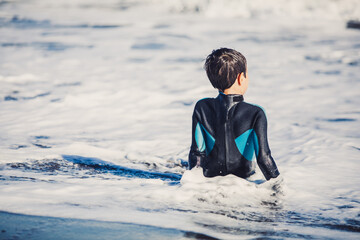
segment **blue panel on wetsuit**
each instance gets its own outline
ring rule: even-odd
[[[199,123],[197,123],[195,131],[195,137],[196,143],[200,152],[204,151],[204,150],[206,151],[206,155],[209,155],[214,146],[215,142],[215,140],[213,136]]]
[[[239,151],[247,160],[252,161],[254,157],[254,153],[256,153],[257,156],[258,154],[259,148],[258,144],[258,140],[255,132],[253,129],[249,129],[234,140]]]
[[[257,157],[259,153],[259,149],[258,138],[256,133],[253,129],[253,134],[254,146],[256,155]]]
[[[199,123],[197,123],[195,131],[195,138],[197,146],[200,152],[203,152],[205,149],[205,142],[203,134]]]

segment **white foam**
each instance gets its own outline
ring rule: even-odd
[[[24,2],[12,2],[1,7],[1,21],[10,24],[0,28],[1,41],[0,46],[0,176],[0,210],[41,215],[130,222],[202,232],[221,238],[238,238],[228,229],[232,227],[235,234],[245,234],[239,230],[248,229],[250,237],[264,231],[274,231],[273,220],[281,230],[318,237],[341,237],[339,231],[323,229],[315,232],[313,226],[288,224],[287,220],[292,212],[313,221],[327,221],[320,217],[328,217],[345,224],[348,219],[357,219],[360,198],[359,179],[359,86],[358,67],[360,60],[358,31],[345,29],[345,19],[358,17],[359,6],[353,1],[280,1],[279,5],[271,1],[146,1],[127,2],[109,1],[64,1],[51,2],[40,1]],[[265,183],[261,172],[249,179],[241,179],[234,176],[203,178],[200,168],[189,171],[180,164],[187,160],[191,136],[191,116],[195,102],[204,97],[213,97],[218,94],[210,85],[202,68],[203,60],[211,50],[223,46],[232,47],[244,53],[248,60],[250,86],[244,100],[264,106],[269,124],[269,143],[282,177]],[[173,185],[159,179],[128,178],[110,171],[96,172],[91,166],[87,169],[62,159],[65,154],[99,159],[111,166],[183,174],[180,183]],[[41,170],[48,162],[61,165],[58,170]],[[11,20],[16,14],[24,22],[24,26]],[[94,25],[120,25],[113,28],[93,28]],[[51,43],[58,43],[64,50],[51,49]],[[48,20],[50,26],[42,27],[40,23]],[[204,226],[215,225],[218,229]]]

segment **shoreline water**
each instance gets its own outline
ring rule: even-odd
[[[0,211],[5,211],[0,218],[7,226],[2,237],[10,238],[18,233],[21,238],[29,239],[26,234],[41,234],[41,238],[54,236],[46,230],[54,228],[61,238],[68,230],[82,233],[77,239],[95,231],[92,237],[102,239],[137,233],[129,229],[144,229],[155,238],[191,238],[185,232],[201,233],[222,239],[359,239],[360,207],[359,168],[360,130],[359,91],[360,31],[346,28],[346,21],[360,15],[360,5],[354,0],[286,1],[271,0],[177,1],[151,0],[124,1],[64,0],[54,1],[0,1],[0,131]],[[249,66],[250,85],[245,97],[246,102],[259,104],[267,111],[269,145],[283,179],[282,183],[265,182],[261,173],[250,181],[229,176],[209,179],[204,178],[201,171],[188,171],[186,165],[191,137],[191,117],[196,101],[206,97],[215,97],[219,93],[212,88],[203,69],[204,57],[217,47],[235,48],[246,56]]]
[[[25,239],[29,240],[34,239],[38,240],[45,239],[79,239],[89,240],[96,239],[105,239],[109,240],[114,239],[132,239],[136,240],[147,239],[218,239],[207,235],[193,232],[189,232],[176,229],[165,228],[129,223],[88,220],[69,218],[50,217],[29,215],[0,211],[0,239]]]

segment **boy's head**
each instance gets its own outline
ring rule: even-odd
[[[239,52],[235,50],[226,48],[219,48],[221,49],[213,50],[212,52],[206,59],[204,66],[208,77],[213,87],[218,89],[223,92],[226,89],[230,88],[234,83],[238,77],[239,74],[243,73],[246,78],[246,73],[247,67],[246,58]]]

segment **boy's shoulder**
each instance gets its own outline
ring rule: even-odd
[[[251,108],[255,109],[259,111],[265,112],[265,109],[261,106],[257,104],[247,102],[243,102],[244,104]]]
[[[206,105],[213,104],[215,100],[215,98],[206,97],[208,98],[203,98],[197,101],[195,105],[195,108],[200,107]]]
[[[199,100],[198,100],[195,105],[194,110],[196,112],[204,112],[214,111],[215,109],[215,98],[203,98]]]
[[[214,98],[207,97],[205,98],[199,99],[196,104],[196,105],[201,104],[205,104],[211,102],[212,102],[216,99]]]
[[[266,113],[265,109],[261,106],[257,104],[245,102],[242,102],[244,107],[245,105],[248,110],[248,112],[254,115],[259,116],[264,116],[266,119]]]

